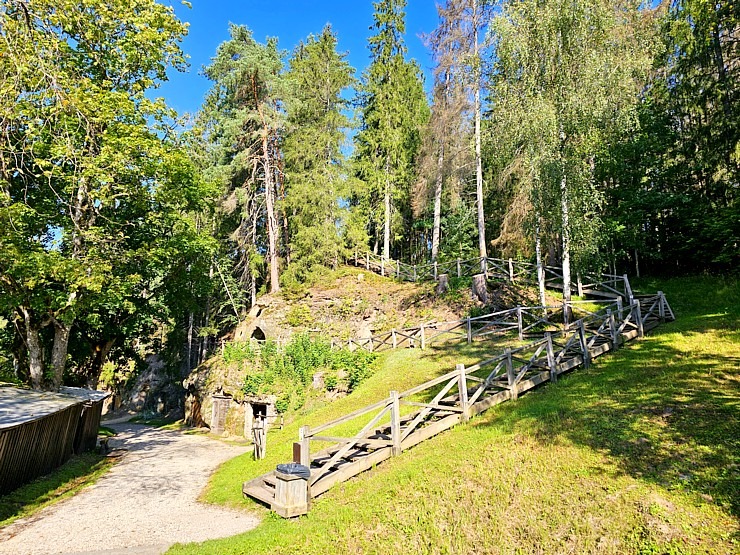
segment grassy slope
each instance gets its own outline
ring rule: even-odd
[[[174,547],[172,553],[317,553],[352,552],[387,553],[737,553],[739,548],[740,486],[740,329],[740,284],[706,277],[641,284],[646,291],[664,289],[679,319],[654,331],[650,336],[615,355],[602,357],[587,371],[581,371],[513,402],[496,407],[468,424],[441,435],[328,492],[316,501],[308,516],[289,521],[267,515],[258,529],[240,536],[196,545]],[[402,351],[382,361],[387,368],[398,365],[400,372],[382,371],[362,387],[358,394],[305,416],[305,423],[314,424],[339,415],[355,402],[361,404],[425,379],[440,361],[445,372],[457,356],[425,353],[417,363],[418,351]],[[215,475],[206,500],[235,505],[250,505],[239,499],[239,482],[290,458],[289,442],[297,437],[295,426],[269,437],[270,459],[256,464],[245,457],[229,462]],[[464,352],[472,361],[480,353]]]
[[[0,528],[7,525],[19,519],[31,516],[47,506],[53,504],[73,495],[82,489],[94,483],[115,463],[115,459],[104,457],[93,452],[88,452],[71,458],[68,462],[48,475],[39,478],[5,495],[0,497]]]

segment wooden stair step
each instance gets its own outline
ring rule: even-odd
[[[273,503],[275,496],[275,492],[274,488],[268,488],[255,482],[256,480],[245,483],[243,487],[243,494],[269,505]]]

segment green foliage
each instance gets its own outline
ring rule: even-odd
[[[360,130],[354,137],[355,149],[355,173],[360,182],[353,191],[352,204],[358,218],[364,218],[368,235],[380,244],[404,238],[412,224],[410,196],[410,189],[416,175],[415,164],[421,145],[421,131],[429,117],[429,108],[423,88],[422,74],[417,62],[405,60],[406,49],[403,39],[405,28],[405,0],[382,0],[375,5],[373,30],[377,33],[369,38],[371,62],[364,73],[359,100],[361,112]]]
[[[285,319],[288,324],[293,327],[302,327],[309,326],[313,320],[310,308],[304,304],[294,304],[287,313]]]
[[[22,341],[16,341],[15,354],[35,387],[60,385],[66,366],[69,345],[74,367],[93,382],[102,366],[90,353],[109,340],[120,343],[133,335],[149,332],[151,317],[167,313],[162,303],[170,285],[175,286],[190,261],[209,258],[208,245],[185,213],[205,207],[212,195],[170,133],[173,114],[161,100],[153,100],[147,92],[165,78],[169,68],[184,69],[185,59],[179,45],[188,28],[175,17],[173,9],[152,0],[125,2],[87,2],[35,0],[5,3],[0,11],[0,81],[4,86],[0,101],[0,149],[3,161],[0,181],[0,311],[17,321]]]
[[[332,349],[329,342],[321,338],[313,338],[307,334],[298,334],[282,348],[272,341],[267,341],[259,345],[256,355],[250,359],[254,363],[244,380],[243,392],[248,395],[277,395],[280,402],[279,412],[285,412],[290,409],[300,408],[305,400],[306,390],[311,386],[313,374],[320,371],[331,371],[330,378],[325,380],[327,390],[336,389],[339,384],[337,373],[345,373],[347,388],[351,391],[372,374],[371,364],[375,358],[374,354],[361,350],[352,352],[346,349]],[[247,359],[231,359],[230,363]]]
[[[226,363],[237,363],[245,361],[251,361],[255,360],[256,350],[250,342],[229,342],[224,345],[223,358]]]

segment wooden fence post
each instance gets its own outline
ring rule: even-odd
[[[366,252],[365,260],[366,266],[366,270],[368,270],[370,269],[369,258],[369,252]]]
[[[393,349],[396,349],[397,347],[397,340],[396,331],[394,327],[392,330],[392,339]]]
[[[392,456],[400,455],[402,450],[401,448],[400,413],[400,405],[398,393],[397,391],[390,391],[391,403],[391,428],[392,450]]]
[[[616,324],[614,315],[611,309],[607,309],[607,316],[609,323],[612,345],[612,350],[617,350],[619,346],[619,337]]]
[[[523,341],[524,337],[523,336],[523,323],[522,310],[521,306],[517,306],[517,310],[518,330],[518,336],[520,341]]]
[[[625,287],[625,292],[631,305],[634,302],[633,293],[630,286],[628,276],[627,274],[623,274],[623,279]]]
[[[633,305],[636,311],[636,317],[638,329],[638,337],[643,339],[644,335],[644,329],[641,311],[641,308],[639,300],[634,300]]]
[[[417,280],[417,265],[414,265],[413,268],[413,281],[416,282]]]
[[[620,322],[620,323],[624,320],[623,307],[623,300],[621,296],[618,296],[616,302],[617,302],[618,318]]]
[[[464,364],[458,363],[456,366],[459,376],[458,377],[458,385],[460,405],[462,412],[462,420],[467,422],[470,418],[470,412],[468,400],[468,393],[465,366]]]
[[[557,370],[555,362],[554,352],[553,347],[552,336],[550,332],[546,332],[545,336],[547,343],[547,348],[546,346],[547,354],[548,366],[550,373],[550,379],[553,383],[557,381]]]
[[[513,369],[513,363],[511,349],[507,348],[505,351],[506,359],[506,363],[507,383],[509,387],[510,393],[510,398],[515,401],[518,397],[518,388],[515,382],[515,377]]]
[[[456,261],[457,277],[460,278],[461,276],[461,262],[459,258],[458,257]]]
[[[381,256],[381,276],[385,277],[385,258]]]
[[[425,331],[425,327],[423,323],[422,323],[420,327],[420,334],[421,348],[423,351],[426,347]]]
[[[589,368],[590,364],[590,353],[587,342],[586,338],[586,334],[585,325],[583,319],[579,320],[577,333],[579,334],[579,341],[581,345],[582,355],[583,360],[584,368]]]
[[[438,277],[438,265],[437,261],[434,261],[433,266],[434,281],[437,281]]]
[[[466,323],[467,321],[467,342],[470,344],[472,341],[472,330],[471,321],[470,317],[468,317]]]
[[[354,254],[354,260],[355,266],[358,266],[358,254],[357,249],[355,249]]]
[[[508,261],[509,279],[510,283],[514,283],[514,275],[513,262],[512,258],[509,258]]]
[[[399,260],[396,264],[396,279],[400,279],[400,269],[401,263]]]
[[[581,278],[580,274],[577,274],[577,286],[578,296],[582,298],[583,296],[583,287]]]
[[[300,464],[305,466],[310,467],[310,426],[304,426],[299,429],[300,453]]]
[[[659,303],[659,315],[661,323],[665,323],[665,299],[664,294],[662,291],[658,291]]]

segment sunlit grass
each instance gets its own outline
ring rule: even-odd
[[[616,354],[598,358],[589,370],[581,370],[520,398],[517,402],[500,405],[468,423],[440,435],[329,491],[315,502],[308,516],[286,522],[262,510],[266,520],[254,531],[233,538],[173,548],[172,553],[633,553],[645,554],[736,553],[740,550],[740,325],[740,288],[736,280],[702,277],[636,284],[644,291],[664,290],[679,320],[659,327],[643,340],[630,343]],[[257,463],[244,456],[228,463],[215,475],[206,497],[212,501],[247,507],[257,506],[240,498],[240,483],[289,459],[298,424],[316,425],[387,395],[389,389],[401,390],[452,369],[457,360],[468,363],[483,357],[480,344],[443,352],[410,350],[384,355],[376,374],[352,396],[313,411],[268,439],[268,460]]]

